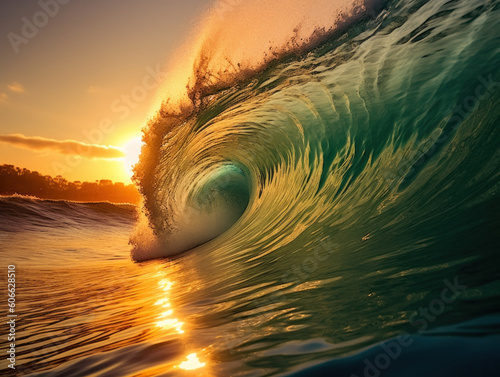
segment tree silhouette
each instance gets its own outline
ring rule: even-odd
[[[26,169],[4,164],[0,166],[0,195],[15,195],[13,194],[34,196],[44,199],[59,199],[77,201],[90,201],[94,202],[103,201],[107,201],[115,203],[127,203],[138,204],[140,200],[140,195],[133,184],[126,185],[120,182],[114,183],[110,180],[102,180],[94,182],[80,182],[82,181],[69,182],[61,176],[52,177],[48,175],[44,176],[37,172]]]

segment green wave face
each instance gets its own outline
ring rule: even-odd
[[[221,305],[199,320],[215,332],[235,334],[236,343],[229,346],[237,360],[253,360],[260,365],[278,365],[285,361],[263,355],[268,348],[291,340],[325,339],[331,345],[323,356],[333,357],[388,338],[404,330],[414,333],[422,324],[413,316],[446,286],[444,282],[466,285],[468,292],[446,307],[448,315],[439,317],[431,326],[469,319],[480,313],[498,312],[498,225],[500,86],[499,1],[390,1],[373,17],[360,20],[332,36],[311,51],[284,57],[242,83],[203,98],[201,109],[185,118],[159,114],[149,131],[154,134],[144,157],[156,162],[141,178],[150,222],[162,244],[160,256],[176,254],[197,246],[183,261],[196,273],[200,297],[221,297]],[[321,359],[321,353],[299,355],[292,364]],[[137,250],[135,257],[140,260],[159,255]],[[261,353],[251,353],[257,344]]]
[[[429,238],[424,225],[442,220],[442,214],[456,211],[453,221],[458,221],[468,201],[488,200],[495,190],[495,122],[498,118],[498,35],[495,31],[498,20],[498,2],[433,1],[429,2],[392,2],[375,19],[360,21],[304,56],[286,58],[242,84],[207,98],[201,110],[163,136],[161,145],[155,153],[160,157],[148,202],[156,232],[166,238],[196,224],[196,232],[205,234],[181,249],[191,248],[232,229],[216,242],[223,245],[234,237],[246,239],[249,245],[260,244],[255,256],[267,253],[277,239],[288,239],[283,246],[300,237],[312,241],[348,232],[357,240],[368,233],[379,239],[389,228],[402,241],[416,225],[417,217],[421,227],[410,236]],[[184,250],[167,250],[167,254]]]

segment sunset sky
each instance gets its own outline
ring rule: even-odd
[[[166,61],[186,39],[204,10],[214,4],[208,0],[187,0],[181,1],[150,0],[141,2],[136,0],[60,0],[55,7],[55,0],[35,1],[0,1],[0,52],[0,164],[11,164],[54,176],[60,174],[70,180],[85,180],[110,179],[114,181],[130,182],[123,155],[133,156],[139,144],[130,141],[137,139],[151,109]],[[103,146],[89,149],[87,144],[98,144]],[[42,3],[48,4],[42,11]]]

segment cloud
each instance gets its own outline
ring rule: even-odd
[[[112,159],[122,158],[125,157],[125,153],[121,149],[111,146],[89,144],[73,140],[58,140],[39,137],[28,137],[21,134],[11,134],[9,135],[0,135],[0,142],[6,143],[16,147],[37,151],[50,151],[56,153],[67,155],[74,155],[87,158]]]
[[[0,102],[4,102],[8,100],[8,97],[6,93],[0,93]]]
[[[8,84],[7,87],[12,91],[18,93],[25,93],[25,89],[23,85],[21,83],[17,82],[13,82],[12,84]]]

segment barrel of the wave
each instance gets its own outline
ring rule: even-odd
[[[164,252],[171,255],[180,253],[207,242],[223,233],[236,223],[246,209],[250,199],[250,191],[249,182],[243,170],[231,163],[225,163],[200,174],[195,182],[192,182],[191,190],[187,195],[182,209],[173,216],[174,228],[158,235],[164,246]]]

